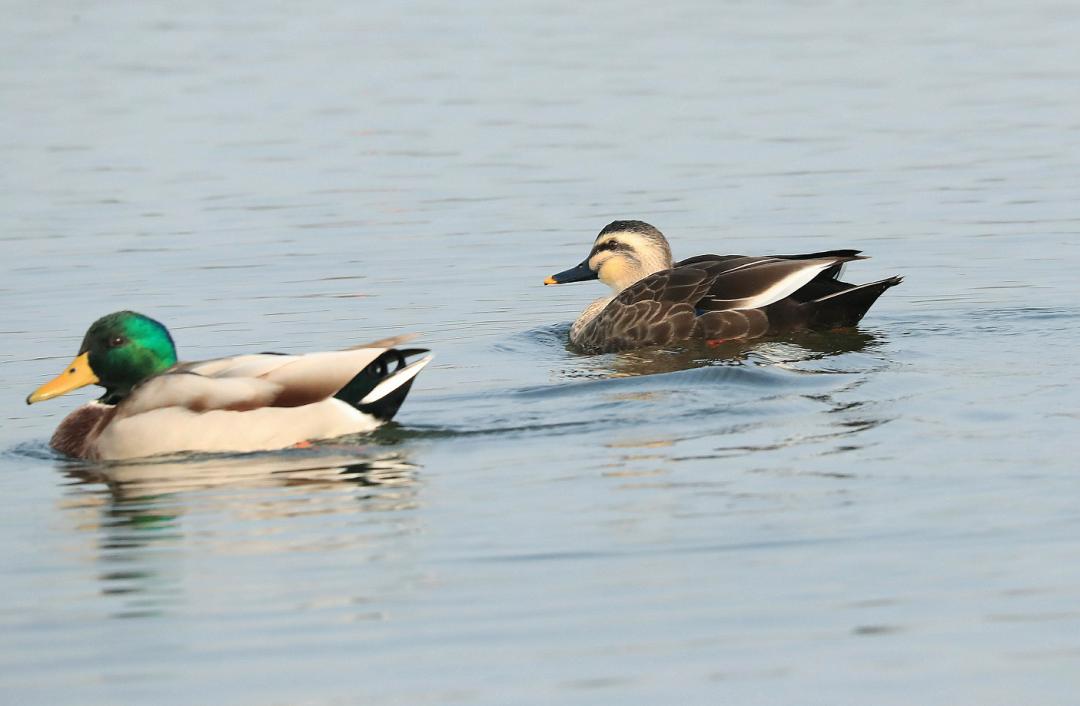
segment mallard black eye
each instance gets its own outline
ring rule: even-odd
[[[117,336],[110,339],[109,343],[110,347],[118,347],[123,345],[126,343],[126,339],[121,336]]]

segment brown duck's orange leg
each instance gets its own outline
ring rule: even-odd
[[[308,448],[313,446],[312,442],[308,440],[304,440],[294,444],[291,448],[303,449]]]

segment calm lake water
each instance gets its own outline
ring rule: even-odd
[[[0,32],[2,309],[0,475],[0,702],[15,704],[662,704],[1074,704],[1080,684],[1080,395],[1080,6],[1075,3],[641,2],[14,3]],[[125,307],[165,320],[186,360],[260,350],[315,351],[413,330],[437,353],[393,425],[370,438],[288,453],[111,467],[71,463],[47,450],[50,431],[88,392],[28,408],[23,397],[70,360],[91,320]],[[603,289],[598,283],[542,288],[543,277],[580,262],[597,230],[615,218],[644,218],[668,233],[677,255],[861,248],[874,258],[848,268],[857,282],[904,274],[853,333],[797,337],[732,348],[585,356],[566,350],[567,323]]]

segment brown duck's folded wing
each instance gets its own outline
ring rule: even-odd
[[[860,250],[850,249],[839,249],[805,254],[783,255],[773,255],[768,257],[779,259],[801,260],[810,259],[837,258],[845,261],[861,259],[868,259],[868,256],[862,256]]]
[[[685,259],[674,264],[674,269],[691,266],[699,264],[707,264],[714,267],[723,263],[727,263],[731,266],[736,266],[747,260],[752,260],[763,259],[753,257],[738,255],[726,255],[722,256],[713,254],[705,254]]]
[[[751,261],[761,261],[781,259],[788,260],[834,259],[838,264],[818,277],[835,277],[839,274],[841,265],[846,262],[856,260],[869,259],[861,254],[861,250],[849,249],[834,250],[800,254],[759,256],[726,255],[722,256],[713,254],[699,255],[676,263],[675,267],[698,264],[708,264],[715,269],[717,265],[724,264],[724,269],[731,269],[735,267],[744,265]]]
[[[834,250],[803,254],[787,255],[774,255],[770,257],[781,259],[800,260],[827,258],[835,258],[839,261],[833,266],[823,271],[806,286],[802,288],[792,295],[798,302],[805,302],[840,292],[855,286],[839,280],[845,263],[856,260],[869,259],[868,256],[861,255],[861,251],[853,249],[839,249]]]
[[[700,262],[694,266],[706,270],[715,275],[708,293],[697,304],[697,308],[704,311],[714,311],[738,309],[754,309],[767,306],[794,294],[819,276],[853,257],[844,255],[830,256],[821,258],[793,259],[766,257],[744,258],[740,260],[725,259],[714,264]]]

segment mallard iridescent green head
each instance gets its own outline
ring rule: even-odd
[[[128,395],[133,388],[143,381],[172,367],[178,361],[172,337],[164,325],[149,317],[130,311],[120,311],[102,317],[92,324],[85,335],[77,356],[60,375],[39,388],[26,398],[29,404],[53,398],[94,383],[106,389],[99,402],[114,404]]]

